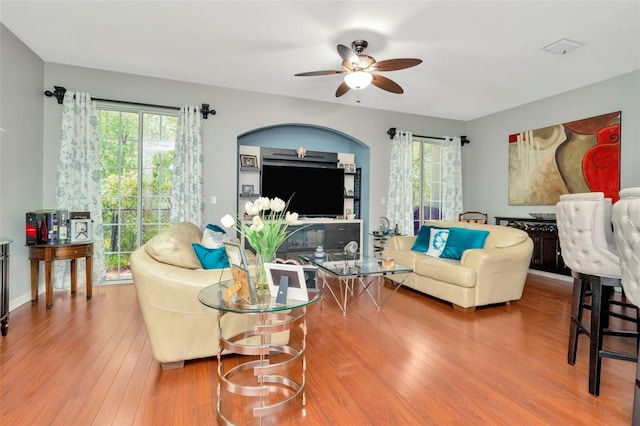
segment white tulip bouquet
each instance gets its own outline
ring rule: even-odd
[[[298,219],[298,214],[287,211],[288,203],[277,197],[270,199],[262,196],[254,201],[248,201],[245,205],[245,211],[250,218],[250,225],[240,217],[228,214],[222,217],[221,224],[226,228],[233,228],[242,235],[256,252],[259,275],[255,286],[266,286],[266,279],[262,265],[266,262],[273,262],[278,248],[292,234],[303,228],[299,227],[292,231],[287,229],[292,225],[297,225],[301,223]]]

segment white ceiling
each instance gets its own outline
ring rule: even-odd
[[[640,69],[640,1],[365,1],[56,1],[32,1],[0,0],[0,21],[46,62],[73,65],[351,105],[360,99],[360,107],[463,120],[473,119]],[[354,39],[366,39],[370,46],[365,52],[379,60],[408,57],[421,58],[423,63],[414,68],[382,73],[404,87],[405,94],[391,94],[372,86],[334,98],[342,76],[294,77],[294,73],[340,68],[341,60],[336,50],[337,43],[349,46]],[[563,37],[585,44],[564,56],[544,51],[539,48]]]

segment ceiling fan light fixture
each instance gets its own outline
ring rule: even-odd
[[[344,78],[344,82],[352,89],[358,90],[363,89],[370,85],[374,77],[370,73],[363,71],[352,71],[354,72],[347,73]]]

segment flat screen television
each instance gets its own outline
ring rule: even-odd
[[[305,167],[284,165],[273,165],[263,164],[261,178],[261,196],[271,198],[277,197],[290,202],[288,210],[297,213],[301,216],[312,217],[335,217],[344,215],[344,169],[338,168]]]

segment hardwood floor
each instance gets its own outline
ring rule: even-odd
[[[329,297],[308,312],[307,378],[306,407],[298,405],[267,420],[262,424],[356,425],[424,425],[429,424],[552,425],[630,425],[636,364],[604,358],[600,397],[593,397],[587,392],[588,340],[582,335],[575,367],[567,364],[567,349],[571,284],[529,275],[523,298],[515,304],[487,307],[467,315],[452,311],[450,305],[403,288],[377,313],[370,300],[362,296],[344,317]],[[10,313],[9,334],[0,340],[0,425],[212,425],[218,422],[215,412],[217,375],[215,358],[186,362],[184,369],[163,371],[152,356],[133,285],[94,286],[93,300],[86,302],[82,289],[76,298],[65,292],[54,293],[54,308],[46,312],[43,296],[38,305],[23,305]],[[633,352],[634,343],[613,337],[608,342]],[[224,359],[233,363],[234,355]]]

